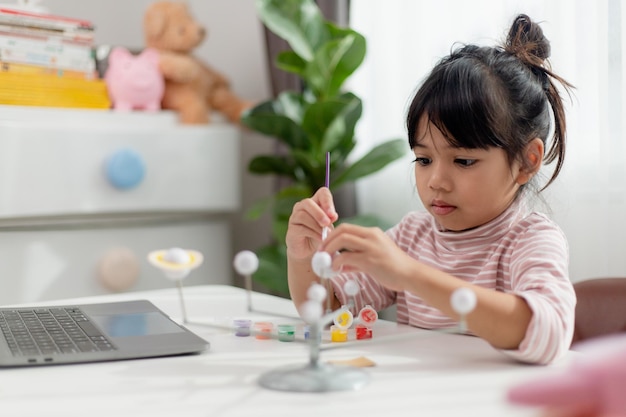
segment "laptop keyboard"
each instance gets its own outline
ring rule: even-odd
[[[0,328],[14,356],[26,356],[44,354],[66,354],[115,350],[115,348],[111,343],[89,320],[80,309],[75,308],[41,308],[0,310]]]

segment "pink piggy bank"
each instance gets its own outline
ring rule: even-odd
[[[125,47],[115,47],[109,55],[108,67],[104,77],[107,86],[109,97],[113,104],[113,109],[128,111],[135,109],[142,109],[155,112],[161,108],[161,101],[164,91],[164,79],[158,67],[159,63],[159,54],[157,50],[148,48],[136,56],[130,53]]]

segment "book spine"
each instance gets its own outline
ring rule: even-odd
[[[95,37],[93,33],[79,33],[66,31],[50,30],[43,28],[22,26],[8,25],[0,23],[0,35],[20,37],[20,36],[33,38],[43,40],[51,39],[52,40],[57,40],[64,43],[73,44],[90,47],[93,46]]]
[[[93,59],[93,52],[90,46],[75,44],[64,42],[58,39],[7,35],[0,33],[0,48],[6,48],[15,51],[22,51],[60,56],[72,57],[78,59]]]
[[[75,27],[90,28],[94,28],[93,23],[87,20],[74,18],[63,16],[40,13],[31,12],[23,10],[4,7],[0,7],[0,15],[19,19],[53,23],[58,24],[62,24]]]
[[[10,15],[0,14],[0,23],[18,26],[33,26],[47,29],[48,30],[68,31],[81,32],[93,32],[93,27],[88,27],[80,26],[62,21],[45,20],[28,18]]]
[[[65,78],[70,78],[90,80],[97,78],[97,73],[94,71],[90,72],[86,71],[66,70],[58,68],[52,68],[44,66],[6,62],[0,62],[0,72],[6,72],[14,74],[23,74],[44,75]]]
[[[80,58],[55,54],[39,52],[32,52],[21,50],[16,50],[8,48],[0,47],[0,61],[12,63],[46,66],[51,68],[55,68],[88,72],[95,71],[96,67],[94,58]]]

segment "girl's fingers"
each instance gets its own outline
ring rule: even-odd
[[[338,215],[335,209],[333,197],[331,191],[326,187],[322,187],[316,192],[312,198],[321,209],[328,218],[330,223],[334,223],[338,219]],[[322,226],[326,226],[329,224],[323,224]]]
[[[292,214],[297,216],[304,215],[310,217],[320,228],[332,225],[333,220],[316,201],[312,198],[302,200],[294,205],[294,209]]]
[[[367,237],[362,237],[358,235],[344,233],[336,237],[328,244],[324,244],[324,249],[330,253],[343,252],[360,253],[369,251],[371,240],[368,240]]]
[[[329,235],[328,239],[324,241],[323,246],[319,249],[332,253],[345,250],[352,251],[361,251],[369,242],[373,242],[375,239],[374,237],[375,229],[344,223],[340,225]]]
[[[314,219],[306,212],[295,212],[290,218],[289,223],[289,227],[297,228],[299,236],[310,238],[320,236],[321,234],[322,227],[320,227],[318,222]]]

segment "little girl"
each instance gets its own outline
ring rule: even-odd
[[[566,128],[563,104],[555,83],[559,83],[568,91],[571,85],[551,71],[548,61],[550,46],[540,27],[526,15],[518,15],[512,24],[505,45],[501,47],[462,46],[440,61],[423,83],[412,100],[407,117],[408,142],[415,156],[415,177],[417,190],[426,212],[410,212],[395,226],[387,231],[342,223],[322,241],[322,228],[331,226],[338,218],[329,188],[322,188],[311,198],[298,202],[293,208],[286,237],[290,294],[297,307],[305,300],[308,287],[319,278],[311,270],[311,258],[317,250],[334,254],[332,268],[342,272],[333,278],[333,307],[349,302],[342,285],[352,278],[361,285],[355,310],[368,303],[378,310],[397,304],[397,322],[434,330],[454,326],[458,318],[450,306],[450,294],[459,287],[470,287],[477,296],[477,306],[467,317],[468,330],[517,360],[547,365],[569,349],[573,332],[575,296],[568,274],[568,244],[561,229],[543,214],[530,211],[525,202],[527,191],[536,185],[536,176],[543,163],[556,162],[555,170],[544,188],[556,178],[563,164]]]

